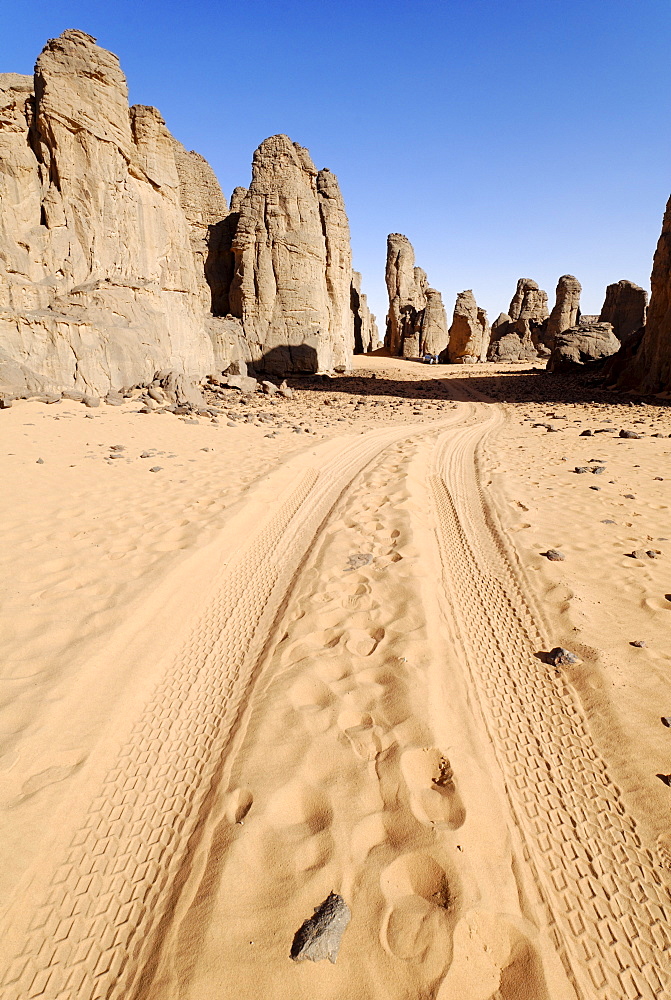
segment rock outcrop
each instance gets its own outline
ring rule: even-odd
[[[501,314],[492,326],[488,356],[489,361],[520,361],[533,360],[541,356],[547,357],[549,353],[543,342],[543,334],[548,321],[547,294],[532,279],[520,278],[507,314]]]
[[[490,336],[490,329],[485,311],[478,307],[472,291],[466,290],[458,294],[455,306],[452,323],[449,330],[449,340],[447,348],[441,359],[451,363],[468,364],[486,360]]]
[[[252,183],[242,202],[232,246],[235,257],[235,272],[229,296],[230,313],[241,318],[255,367],[268,372],[312,372],[322,369],[348,367],[353,347],[353,319],[351,309],[351,257],[348,222],[337,180],[328,170],[317,171],[307,150],[281,134],[265,140],[254,153]]]
[[[48,42],[36,63],[34,82],[11,74],[0,78],[3,129],[0,134],[0,344],[9,356],[30,370],[46,386],[71,386],[103,395],[112,387],[135,384],[151,377],[156,369],[173,368],[196,378],[213,366],[213,348],[204,320],[205,283],[195,262],[204,252],[180,202],[181,188],[173,139],[155,108],[128,107],[126,82],[116,57],[95,44],[94,38],[73,29]]]
[[[624,342],[645,326],[648,296],[646,291],[641,287],[630,281],[624,279],[607,286],[605,298],[598,321],[610,323],[613,328],[613,332],[620,342]]]
[[[251,189],[236,188],[229,209],[216,177],[204,158],[175,141],[155,107],[128,106],[126,82],[117,58],[82,31],[69,30],[48,42],[37,61],[34,78],[11,73],[0,75],[0,352],[3,384],[18,392],[67,387],[104,396],[112,388],[148,383],[157,371],[171,370],[195,380],[234,361],[266,362],[274,371],[307,371],[348,366],[353,344],[349,227],[337,181],[327,169],[317,173],[306,151],[283,136],[268,139],[256,153]]]
[[[422,269],[416,268],[414,250],[409,240],[403,234],[393,233],[387,237],[387,255],[385,276],[389,300],[385,345],[392,355],[407,357],[417,356],[419,352],[419,331],[421,320],[421,313],[426,305],[425,291],[427,284],[426,274]]]
[[[608,381],[619,388],[646,393],[671,393],[671,199],[668,200],[663,220],[661,233],[654,256],[651,278],[651,293],[645,326],[639,334],[634,334],[624,342],[618,354],[607,363],[606,374]]]
[[[573,275],[565,275],[559,278],[556,290],[556,297],[555,304],[548,319],[544,340],[545,345],[552,351],[557,336],[565,330],[576,326],[580,318],[580,294],[582,289],[579,281]]]
[[[420,324],[419,357],[428,354],[435,356],[440,355],[445,348],[448,341],[448,333],[446,313],[440,292],[432,288],[426,288],[425,293],[426,304],[421,316]]]
[[[584,364],[606,358],[617,352],[621,343],[615,335],[611,324],[604,322],[582,322],[576,326],[563,331],[555,337],[553,348],[547,364],[548,371],[559,373],[567,373],[575,370]]]
[[[386,281],[389,299],[385,344],[391,354],[409,358],[419,357],[427,352],[436,355],[445,349],[448,339],[446,316],[440,293],[429,286],[425,270],[415,266],[414,250],[409,240],[403,234],[393,233],[387,239]]]
[[[361,273],[352,270],[351,295],[351,305],[354,327],[354,353],[359,354],[369,353],[379,348],[379,335],[375,317],[368,307],[366,294],[361,291]]]

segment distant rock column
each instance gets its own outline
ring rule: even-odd
[[[387,241],[386,281],[389,299],[389,306],[385,344],[391,354],[406,357],[418,357],[421,322],[421,314],[426,305],[427,276],[423,270],[415,266],[414,250],[409,240],[403,234],[393,233],[388,236]]]
[[[556,300],[548,320],[544,342],[551,351],[556,337],[565,330],[575,327],[578,323],[580,318],[580,296],[582,288],[579,281],[573,275],[565,275],[559,278],[556,290]]]
[[[425,293],[426,305],[421,318],[419,356],[427,354],[435,356],[440,355],[445,349],[448,342],[448,330],[446,313],[440,292],[432,288],[427,288]]]
[[[546,356],[550,353],[542,343],[544,331],[548,318],[547,293],[540,289],[536,282],[528,278],[520,278],[507,314],[501,314],[492,326],[488,360],[493,361],[508,361],[535,360],[539,355]]]
[[[472,291],[466,290],[458,294],[449,333],[449,340],[446,352],[447,360],[451,363],[468,364],[486,360],[490,336],[490,330],[485,310],[478,307]]]
[[[371,312],[367,303],[367,296],[361,290],[361,273],[352,270],[351,299],[351,305],[354,322],[354,353],[359,354],[369,353],[377,349],[379,345],[379,336],[375,316]]]
[[[598,321],[611,323],[615,335],[622,343],[645,326],[648,296],[646,291],[641,287],[630,281],[624,279],[607,286],[605,298]]]
[[[265,140],[254,153],[251,185],[241,205],[232,247],[235,258],[235,273],[229,296],[230,312],[241,318],[255,364],[267,372],[310,372],[348,365],[353,343],[353,320],[350,307],[351,261],[348,226],[343,203],[334,175],[324,171],[319,177],[307,150],[280,134]]]

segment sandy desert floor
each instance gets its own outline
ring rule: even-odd
[[[354,375],[297,381],[293,400],[225,396],[215,420],[140,412],[136,402],[90,411],[75,403],[20,402],[0,414],[0,649],[0,942],[2,1000],[234,1000],[464,1000],[626,1000],[671,998],[671,408],[668,400],[615,395],[582,380],[515,366],[431,367],[373,355],[358,359]],[[352,911],[336,963],[291,962],[293,935],[331,891],[341,894]],[[554,667],[546,654],[560,645],[580,658],[573,666]]]

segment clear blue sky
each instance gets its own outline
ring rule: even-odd
[[[183,0],[60,0],[3,0],[0,70],[29,73],[44,42],[69,27],[82,28],[119,56],[129,82],[131,102],[157,106],[175,136],[210,160],[228,196],[235,185],[249,183],[252,150],[268,135],[283,132],[310,149],[317,167],[330,167],[339,177],[350,219],[354,259],[382,328],[386,305],[384,267],[387,232],[404,232],[415,245],[417,261],[443,295],[450,315],[457,291],[470,287],[492,319],[508,306],[518,276],[532,277],[548,290],[552,304],[557,276],[572,272],[583,282],[583,312],[598,312],[606,283],[626,277],[648,287],[651,261],[671,183],[671,1],[667,0],[301,0]]]

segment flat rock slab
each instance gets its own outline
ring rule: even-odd
[[[335,964],[343,934],[351,918],[351,911],[341,896],[332,891],[327,898],[314,910],[314,914],[303,923],[295,935],[290,954],[291,959],[296,962],[307,960],[315,962],[328,958],[331,963]]]

